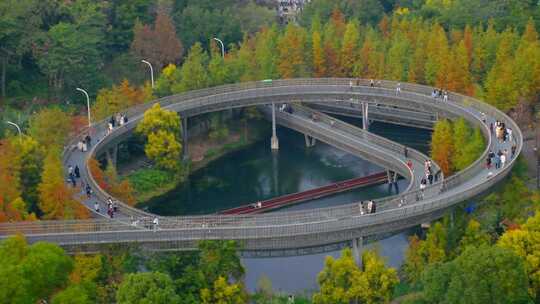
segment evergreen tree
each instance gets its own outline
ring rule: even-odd
[[[322,46],[322,42],[320,32],[316,31],[312,33],[312,47],[313,55],[312,54],[313,61],[313,67],[314,77],[322,77],[326,76],[326,65],[323,47]]]
[[[181,68],[179,76],[180,82],[172,85],[171,89],[172,93],[177,93],[204,88],[208,86],[210,80],[208,76],[207,67],[208,57],[205,51],[204,52],[200,43],[195,43],[191,48],[188,55]]]
[[[277,48],[278,34],[277,29],[275,26],[271,28],[264,28],[258,33],[256,37],[255,54],[255,61],[257,65],[257,75],[254,77],[259,80],[266,79],[274,79],[280,77],[277,68]]]
[[[350,22],[346,25],[346,29],[343,38],[340,55],[341,75],[345,77],[353,77],[353,70],[354,66],[358,59],[359,35],[358,25],[354,22]],[[315,45],[313,48],[315,54]]]
[[[491,104],[504,111],[508,110],[517,104],[518,100],[518,96],[516,75],[513,72],[513,56],[514,50],[515,34],[507,30],[503,35],[498,49],[495,63],[489,72],[486,78],[485,88],[486,90],[486,101]]]

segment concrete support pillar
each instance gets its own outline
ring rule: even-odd
[[[316,142],[316,138],[310,136],[306,134],[304,134],[306,147],[311,147],[315,146]]]
[[[361,103],[362,109],[363,130],[368,130],[369,128],[369,117],[368,104],[367,102],[363,102]]]
[[[188,118],[183,116],[182,121],[182,156],[184,161],[188,159],[189,159],[188,146]]]
[[[363,267],[362,266],[362,260],[361,256],[363,249],[363,237],[359,237],[352,240],[352,251],[355,261],[359,268]]]
[[[275,109],[275,105],[273,102],[271,106],[272,108],[272,130],[271,145],[271,149],[274,150],[278,150],[279,148],[279,143],[278,138],[276,132],[276,122]]]
[[[118,150],[118,146],[116,144],[114,147],[106,149],[107,165],[111,165],[115,167],[116,167],[117,161]]]

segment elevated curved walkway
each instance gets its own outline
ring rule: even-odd
[[[335,245],[394,232],[437,218],[454,205],[482,193],[504,178],[510,171],[515,159],[511,159],[506,167],[488,174],[484,161],[489,150],[510,149],[510,144],[497,142],[481,119],[486,119],[488,124],[497,120],[505,122],[508,127],[512,128],[518,155],[522,147],[522,135],[518,127],[508,116],[492,107],[475,99],[457,94],[450,94],[448,103],[430,97],[433,88],[411,84],[401,84],[401,93],[396,94],[394,82],[383,81],[381,88],[370,88],[367,80],[351,89],[348,79],[293,79],[268,82],[255,82],[217,87],[168,97],[158,100],[164,108],[180,112],[184,118],[214,111],[244,106],[283,102],[294,103],[332,102],[336,100],[351,100],[430,113],[439,117],[463,117],[475,126],[480,127],[487,141],[487,147],[482,156],[468,168],[429,187],[422,193],[414,187],[399,195],[378,200],[377,213],[368,215],[360,215],[357,203],[337,207],[249,216],[214,216],[160,217],[159,229],[153,231],[150,227],[151,215],[121,204],[120,209],[123,216],[118,220],[99,219],[80,221],[46,221],[31,223],[0,224],[0,232],[3,236],[17,232],[25,233],[30,242],[41,240],[55,242],[71,250],[96,251],[104,245],[119,243],[136,243],[146,248],[158,250],[173,250],[194,248],[199,239],[233,239],[241,242],[245,250],[261,252],[273,251],[282,254],[299,254],[312,252],[311,248],[335,249]],[[366,157],[390,168],[410,179],[414,179],[403,165],[402,147],[388,140],[377,138],[366,132],[322,124],[302,130],[324,138],[340,148],[347,146]],[[83,175],[93,186],[101,200],[107,196],[87,173],[85,162],[91,156],[105,152],[107,148],[120,142],[130,134],[151,103],[128,110],[130,122],[99,141],[88,153],[66,151],[64,160],[66,164],[80,164]],[[137,226],[129,225],[125,219],[132,216],[140,220]],[[105,122],[95,125],[98,137],[104,132]],[[291,126],[301,118],[295,117],[289,121]],[[410,158],[415,158],[415,152],[411,152]],[[385,150],[394,151],[386,156]],[[357,140],[368,137],[369,141]],[[419,154],[418,159],[426,157]]]

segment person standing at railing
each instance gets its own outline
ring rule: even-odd
[[[159,221],[158,217],[154,217],[153,222],[153,228],[155,232],[157,230],[159,225]]]

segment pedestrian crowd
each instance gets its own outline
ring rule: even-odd
[[[499,143],[513,142],[513,132],[511,128],[506,128],[506,127],[505,123],[497,120],[495,123],[496,124],[490,123],[490,130],[491,134],[495,133],[496,138],[498,139]]]
[[[128,123],[128,118],[126,114],[124,114],[118,113],[120,114],[112,115],[108,123],[107,135],[111,133],[114,129],[115,127],[122,126]]]
[[[88,133],[85,137],[78,141],[76,148],[81,152],[86,152],[91,145],[91,142],[92,140],[89,134]]]
[[[76,164],[74,168],[72,165],[69,165],[68,168],[68,175],[67,180],[68,184],[72,185],[72,187],[76,187],[77,185],[77,180],[80,179],[81,175],[80,174],[80,170],[78,166]]]
[[[359,205],[360,209],[360,213],[361,215],[368,214],[374,214],[376,211],[376,202],[372,200],[370,200],[366,202],[365,201],[361,201]]]
[[[440,89],[435,88],[432,93],[432,98],[437,99],[441,99],[446,102],[448,101],[448,91]]]

